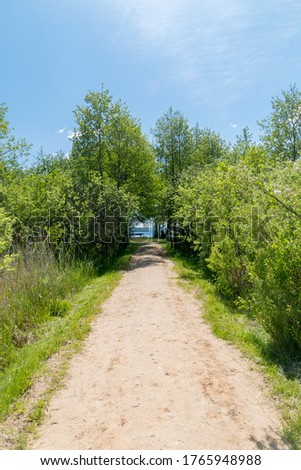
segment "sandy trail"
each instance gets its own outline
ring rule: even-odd
[[[286,445],[278,438],[279,419],[271,401],[267,399],[263,380],[259,374],[250,368],[248,361],[235,349],[212,335],[208,326],[202,321],[199,303],[178,285],[171,261],[165,256],[161,247],[155,243],[141,246],[133,258],[131,265],[111,297],[103,306],[102,313],[96,319],[83,351],[74,357],[64,386],[51,401],[44,424],[40,427],[39,437],[31,447],[35,449],[261,449],[285,449]]]

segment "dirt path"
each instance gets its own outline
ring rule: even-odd
[[[235,349],[212,335],[208,327],[202,320],[199,303],[178,285],[171,261],[165,257],[160,245],[148,244],[140,247],[123,279],[108,301],[103,305],[103,312],[96,320],[82,352],[73,358],[65,386],[52,400],[44,423],[40,429],[40,436],[31,447],[35,449],[230,449],[287,448],[277,434],[279,423],[276,411],[264,394],[264,384],[261,376],[251,370],[248,361]]]

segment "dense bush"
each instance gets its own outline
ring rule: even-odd
[[[4,209],[0,207],[0,275],[3,270],[8,270],[13,262],[14,257],[7,253],[10,247],[12,242],[13,228],[13,222],[11,218],[6,215]]]
[[[197,252],[201,264],[210,270],[216,282],[216,286],[221,295],[244,307],[261,321],[283,354],[301,352],[301,203],[300,199],[301,177],[300,162],[289,162],[275,163],[271,166],[268,156],[260,149],[254,147],[249,149],[244,158],[237,163],[222,162],[214,168],[202,169],[195,178],[188,175],[178,189],[177,204],[177,214],[180,219],[187,219],[185,233],[188,233],[189,246]]]

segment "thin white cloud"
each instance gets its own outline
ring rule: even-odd
[[[120,26],[118,39],[121,44],[125,42],[154,63],[158,57],[166,61],[167,78],[182,86],[186,84],[193,95],[203,100],[216,100],[216,106],[232,102],[250,84],[255,83],[264,67],[268,68],[269,61],[275,61],[277,46],[284,48],[286,42],[300,31],[296,26],[301,19],[301,13],[294,0],[265,0],[250,2],[245,0],[155,0],[104,0],[110,8],[113,8],[118,16]],[[274,21],[270,22],[271,15],[274,15]],[[220,103],[220,96],[224,102]]]
[[[57,131],[58,134],[62,134],[65,133],[66,129],[67,131],[67,127],[63,128],[62,128]]]
[[[214,85],[226,87],[231,83],[236,82],[235,72],[227,67],[226,61],[233,53],[233,41],[236,31],[243,27],[246,21],[247,8],[242,0],[201,0],[154,0],[115,0],[114,5],[122,20],[123,27],[126,32],[127,39],[130,44],[147,56],[156,57],[157,54],[168,61],[171,79],[180,84],[189,84],[194,94],[201,95],[206,94]]]
[[[234,123],[230,123],[230,126],[234,129],[238,128],[239,126],[239,124]]]

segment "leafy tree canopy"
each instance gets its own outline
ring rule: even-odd
[[[262,121],[258,123],[263,132],[262,139],[263,144],[271,155],[276,160],[290,160],[294,161],[300,158],[301,152],[301,93],[295,84],[290,86],[288,90],[283,91],[281,97],[272,97],[272,111],[268,117]]]

